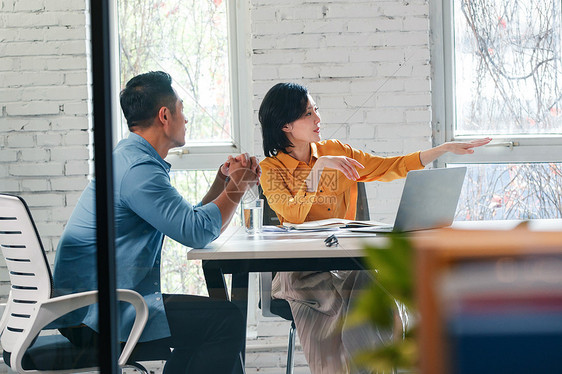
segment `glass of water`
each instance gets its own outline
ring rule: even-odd
[[[248,234],[256,234],[262,232],[263,216],[263,199],[259,199],[248,202],[242,202],[242,216],[243,224]]]

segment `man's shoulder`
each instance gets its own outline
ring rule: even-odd
[[[148,152],[144,152],[133,146],[125,145],[115,150],[113,159],[114,171],[114,177],[116,188],[118,188],[126,186],[127,190],[134,190],[138,182],[149,179],[160,179],[164,180],[168,178],[168,170]]]
[[[114,158],[114,163],[118,164],[121,163],[125,166],[132,167],[136,165],[148,163],[149,164],[160,165],[157,159],[151,154],[145,150],[134,143],[121,141],[115,149],[113,154]]]

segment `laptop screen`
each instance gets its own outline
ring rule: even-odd
[[[394,231],[410,231],[443,227],[451,225],[453,221],[467,168],[463,167],[454,167],[450,168],[444,168],[410,171],[407,176],[394,225]]]

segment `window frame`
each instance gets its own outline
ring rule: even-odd
[[[195,144],[191,143],[184,146],[170,150],[166,159],[172,166],[173,170],[218,170],[219,166],[226,161],[228,156],[246,152],[253,153],[254,136],[252,122],[252,110],[250,90],[251,84],[249,50],[249,0],[231,0],[225,1],[227,9],[229,69],[230,79],[230,96],[232,131],[232,143],[226,141]],[[128,135],[120,107],[118,94],[113,97],[113,115],[115,126],[113,134],[114,144]],[[119,33],[118,21],[116,16],[113,23],[114,33],[113,42],[116,47],[112,62],[112,72],[115,92],[120,92],[119,81],[120,66],[118,37]],[[117,15],[117,5],[116,2],[113,6],[113,10]]]
[[[219,166],[226,161],[228,156],[247,152],[254,155],[254,133],[251,82],[250,5],[249,0],[225,0],[227,8],[228,37],[231,102],[231,114],[234,145],[216,142],[204,145],[198,145],[188,144],[181,148],[172,149],[165,159],[172,164],[172,170],[218,170]],[[128,135],[127,126],[120,107],[119,97],[120,87],[120,70],[118,12],[117,2],[110,2],[110,10],[112,15],[111,28],[111,44],[113,52],[110,56],[110,71],[113,90],[116,94],[112,96],[112,117],[114,126],[112,134],[114,147],[122,139]],[[258,274],[250,274],[249,282],[248,305],[255,305],[255,308],[248,308],[248,328],[247,335],[253,335],[257,321],[257,296]]]
[[[454,136],[455,118],[455,100],[454,25],[453,4],[451,0],[430,0],[430,28],[432,72],[432,140],[434,147],[449,141],[464,141],[479,138],[479,135],[461,136]],[[435,166],[442,167],[450,163],[503,163],[538,162],[562,162],[562,133],[558,135],[493,135],[493,142],[486,146],[479,148],[475,154],[467,156],[461,156],[448,153],[437,160]]]

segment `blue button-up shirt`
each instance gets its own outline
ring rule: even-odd
[[[117,288],[131,289],[140,293],[148,303],[149,319],[140,340],[145,341],[169,337],[170,333],[164,309],[160,286],[160,263],[162,244],[165,235],[187,246],[201,248],[219,236],[222,222],[219,208],[213,203],[193,206],[186,201],[171,184],[169,176],[170,166],[145,139],[133,133],[119,143],[113,152],[115,200]],[[55,296],[97,289],[96,264],[96,236],[95,183],[93,180],[83,192],[59,242],[55,260],[54,275]],[[64,327],[85,324],[99,332],[97,305],[73,312],[58,320],[53,327]],[[125,341],[132,325],[135,314],[132,306],[121,302],[119,333],[120,340]]]

